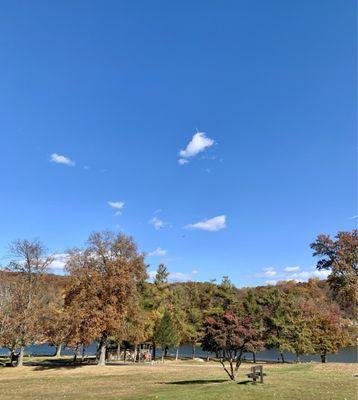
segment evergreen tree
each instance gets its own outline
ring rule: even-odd
[[[176,328],[169,313],[170,312],[165,311],[155,333],[155,342],[161,346],[162,352],[162,361],[164,358],[165,350],[170,347],[178,345],[180,341],[180,337]]]

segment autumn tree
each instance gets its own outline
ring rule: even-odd
[[[222,317],[212,317],[208,318],[205,324],[205,334],[202,343],[202,347],[204,351],[219,353],[220,357],[220,361],[225,371],[231,380],[235,380],[237,373],[242,361],[243,354],[246,352],[255,352],[263,349],[263,344],[260,338],[260,334],[257,329],[253,326],[252,321],[246,317],[239,317],[230,311],[225,313]]]
[[[261,339],[263,339],[264,331],[264,317],[262,308],[257,300],[255,291],[253,289],[249,289],[246,294],[245,298],[243,300],[242,304],[243,314],[250,319],[250,320],[260,336]],[[254,362],[256,362],[256,353],[254,352],[252,353]]]
[[[330,271],[328,279],[331,289],[335,295],[338,302],[344,307],[350,309],[354,314],[357,302],[358,284],[358,230],[356,229],[351,232],[339,232],[335,237],[335,239],[331,239],[329,235],[322,234],[318,236],[315,242],[310,245],[314,251],[313,256],[319,257],[317,264],[317,269]]]
[[[17,332],[16,316],[16,312],[13,301],[15,298],[14,281],[15,275],[7,272],[0,270],[0,347],[7,348],[10,352],[10,357],[12,362],[18,344],[17,339],[16,330]]]
[[[20,349],[17,365],[22,367],[25,346],[41,340],[38,324],[44,307],[43,300],[44,293],[43,276],[53,259],[46,255],[46,249],[40,241],[36,240],[31,241],[27,240],[16,240],[10,244],[9,248],[11,260],[6,270],[13,273],[15,277],[11,289],[12,298],[8,317],[11,321],[7,331],[9,336],[4,339]]]
[[[342,323],[341,314],[338,306],[334,304],[327,306],[319,306],[312,302],[307,309],[307,317],[309,322],[310,328],[312,345],[315,353],[320,355],[322,364],[326,362],[327,353],[336,353],[348,344],[348,338],[346,330]]]
[[[75,319],[71,327],[71,340],[75,343],[91,342],[97,339],[99,346],[99,357],[98,365],[105,365],[107,340],[122,331],[127,317],[140,312],[140,306],[139,297],[142,285],[146,277],[146,266],[144,262],[144,255],[138,252],[137,247],[132,238],[121,234],[115,234],[111,232],[98,232],[90,235],[87,245],[84,249],[71,251],[66,268],[71,275],[71,282],[66,291],[65,300],[65,309],[67,313],[73,314]]]
[[[70,324],[69,317],[65,312],[62,304],[58,302],[59,303],[50,303],[45,311],[42,316],[41,321],[41,330],[43,334],[44,341],[56,348],[55,355],[58,359],[61,355],[62,345],[65,343],[68,337]]]

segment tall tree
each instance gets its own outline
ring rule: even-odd
[[[16,277],[12,286],[12,293],[11,314],[12,324],[9,331],[10,340],[14,345],[20,349],[17,365],[22,367],[25,346],[41,339],[39,336],[38,323],[42,314],[43,307],[44,285],[43,277],[49,265],[54,259],[46,254],[46,249],[40,241],[36,240],[31,241],[27,240],[16,240],[10,244],[9,248],[11,260],[7,268],[7,271],[13,272]]]
[[[285,293],[277,287],[273,288],[265,288],[265,290],[261,292],[258,301],[262,305],[264,314],[265,331],[264,335],[265,339],[265,347],[272,348],[276,348],[279,352],[282,362],[285,362],[283,351],[287,350],[291,350],[290,333],[294,326],[294,320],[292,315],[293,305],[293,299],[291,295]]]
[[[180,342],[180,337],[175,325],[173,322],[171,317],[168,311],[165,311],[156,330],[155,335],[155,342],[161,346],[162,352],[162,361],[164,358],[165,350],[170,347],[177,346]]]
[[[65,307],[67,311],[78,315],[78,324],[74,321],[72,340],[83,342],[97,340],[99,344],[99,358],[98,365],[105,365],[107,342],[111,336],[115,336],[122,331],[127,316],[141,312],[139,299],[141,288],[146,277],[146,267],[143,254],[139,253],[133,239],[122,234],[115,234],[111,232],[97,232],[90,236],[85,249],[75,250],[70,253],[67,269],[70,273],[72,279],[65,296]]]
[[[40,328],[43,333],[44,341],[56,348],[55,355],[58,359],[61,355],[62,346],[65,342],[68,337],[70,323],[69,318],[66,314],[62,304],[54,303],[50,303],[42,316],[41,321],[41,328]]]
[[[264,331],[264,317],[262,308],[259,304],[256,298],[256,295],[254,290],[250,288],[247,292],[242,304],[243,314],[248,318],[249,318],[255,328],[260,336],[261,339],[263,339]],[[253,352],[253,359],[256,363],[256,354],[257,353]]]
[[[317,270],[329,270],[330,272],[328,279],[331,289],[334,293],[337,300],[342,306],[350,309],[353,315],[357,304],[358,282],[358,230],[356,229],[351,232],[340,232],[335,236],[335,240],[330,238],[330,236],[322,234],[318,236],[315,242],[310,245],[314,251],[313,256],[319,257],[317,264]]]
[[[148,311],[150,319],[152,323],[148,331],[149,335],[148,336],[152,342],[152,359],[156,359],[156,349],[159,344],[156,339],[158,330],[160,329],[160,324],[164,314],[168,307],[169,303],[169,293],[170,295],[168,280],[169,273],[167,268],[164,264],[160,264],[158,267],[152,284],[147,283],[145,287],[144,300],[144,308]]]
[[[348,337],[345,329],[342,323],[340,311],[337,305],[322,306],[318,307],[317,304],[311,304],[307,314],[311,313],[310,322],[311,339],[315,353],[319,354],[321,358],[321,362],[325,364],[326,360],[327,354],[332,353],[336,353],[348,344]]]
[[[205,324],[205,334],[202,343],[202,347],[204,351],[214,352],[220,354],[220,361],[225,371],[231,380],[235,380],[239,368],[241,364],[244,352],[255,352],[263,349],[263,344],[260,338],[260,334],[254,326],[249,318],[245,317],[239,317],[230,311],[225,313],[222,317],[208,318]]]
[[[307,315],[304,311],[305,307],[304,304],[299,304],[295,300],[288,304],[289,308],[288,312],[290,317],[291,324],[286,327],[286,337],[282,347],[286,350],[295,353],[297,362],[301,361],[300,360],[300,355],[305,354],[314,353],[314,347],[312,341],[312,333],[311,329]]]

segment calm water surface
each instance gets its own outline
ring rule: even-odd
[[[355,363],[358,361],[357,352],[357,347],[351,346],[341,350],[339,353],[327,355],[327,362]],[[55,352],[55,347],[45,344],[37,345],[27,346],[25,349],[25,354],[32,355],[53,355]],[[256,358],[257,361],[263,360],[264,361],[275,361],[279,360],[279,355],[277,351],[270,349],[257,353]],[[183,357],[190,357],[192,354],[192,349],[191,345],[184,345],[179,348],[179,355]],[[300,357],[300,360],[304,362],[316,361],[320,361],[319,355],[305,355]],[[95,355],[96,351],[96,343],[93,343],[92,345],[86,348],[85,353],[87,355]],[[294,353],[285,352],[285,361],[295,361],[296,357]],[[197,357],[206,357],[208,353],[202,351],[200,347],[196,347],[195,353]],[[66,348],[62,348],[62,355],[72,355],[74,354],[73,350]],[[0,355],[5,355],[9,353],[8,349],[0,348]],[[252,354],[246,354],[245,356],[247,360],[252,360]],[[169,354],[175,355],[176,349],[169,349]],[[157,356],[160,357],[162,352],[158,348],[157,352]]]

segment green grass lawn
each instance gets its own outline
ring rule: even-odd
[[[356,366],[352,364],[316,364],[264,365],[266,375],[264,385],[248,383],[246,375],[249,371],[250,364],[243,365],[239,373],[237,382],[228,381],[221,365],[213,363],[193,363],[169,361],[163,364],[147,365],[110,366],[102,367],[90,366],[74,367],[43,365],[18,368],[0,368],[0,400],[18,400],[97,399],[115,400],[122,399],[158,399],[231,400],[281,399],[300,400],[325,399],[356,400],[358,379],[352,376],[356,371]]]

